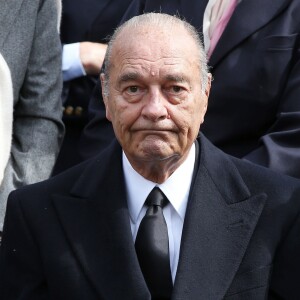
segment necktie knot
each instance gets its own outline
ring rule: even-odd
[[[159,206],[162,208],[166,206],[168,202],[168,200],[166,196],[163,193],[158,187],[154,187],[150,193],[149,194],[145,202],[146,205],[149,206]]]

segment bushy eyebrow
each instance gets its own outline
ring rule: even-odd
[[[187,83],[190,84],[190,79],[183,75],[179,74],[178,75],[174,74],[168,74],[165,76],[165,80],[170,81],[183,83]]]
[[[128,72],[130,73],[125,73],[121,75],[118,79],[118,83],[119,85],[123,83],[125,83],[129,81],[132,81],[137,80],[141,78],[141,75],[139,73],[135,72]]]

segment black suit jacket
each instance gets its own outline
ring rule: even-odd
[[[300,15],[300,0],[243,0],[235,10],[209,61],[213,78],[207,113],[201,130],[218,147],[230,154],[296,177],[300,177],[300,41],[300,18],[294,16]],[[202,32],[203,14],[208,1],[163,0],[159,1],[141,0],[134,0],[127,12],[124,19],[146,12],[159,11],[171,14],[178,14],[195,26],[198,30]],[[103,125],[106,121],[100,101],[101,96],[96,91],[90,107],[92,120],[85,131],[84,141],[81,145],[83,157],[92,156],[107,145],[108,141],[113,138],[113,132],[107,125]]]
[[[14,191],[9,198],[0,257],[0,299],[29,299],[81,300],[104,299],[145,300],[150,298],[136,255],[130,225],[122,167],[120,146],[116,142],[102,154],[47,181]],[[274,173],[267,169],[226,155],[201,136],[199,166],[189,198],[183,229],[179,262],[172,299],[179,300],[256,299],[299,299],[300,257],[300,218],[300,185],[298,180]]]

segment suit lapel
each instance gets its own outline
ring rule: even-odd
[[[240,43],[256,31],[262,27],[269,22],[272,18],[278,14],[287,6],[290,1],[288,0],[266,0],[262,1],[258,0],[243,0],[236,8],[215,49],[210,59],[209,64],[214,67],[225,55]]]
[[[0,0],[0,8],[1,6],[0,13],[0,29],[1,27],[0,34],[0,50],[5,41],[7,36],[9,33],[9,29],[13,27],[13,24],[18,15],[22,5],[23,1],[24,0],[13,0],[9,1],[5,0]]]
[[[192,193],[191,193],[186,214],[182,238],[180,256],[174,291],[174,299],[223,299],[238,269],[247,248],[248,244],[264,206],[266,195],[251,195],[237,171],[231,162],[216,149],[208,145],[201,136],[201,150],[200,165]]]
[[[58,195],[53,197],[53,201],[66,236],[82,268],[99,295],[104,295],[108,299],[149,299],[149,294],[137,261],[130,226],[129,215],[127,207],[126,195],[121,164],[121,150],[115,147],[106,151],[106,155],[101,156],[101,161],[93,161],[91,166],[87,168],[72,190],[72,196],[64,196]]]

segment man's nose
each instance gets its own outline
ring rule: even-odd
[[[165,119],[168,115],[168,112],[166,106],[167,100],[160,89],[156,88],[157,89],[150,90],[145,100],[145,104],[142,110],[142,115],[143,117],[152,121],[157,121]]]

